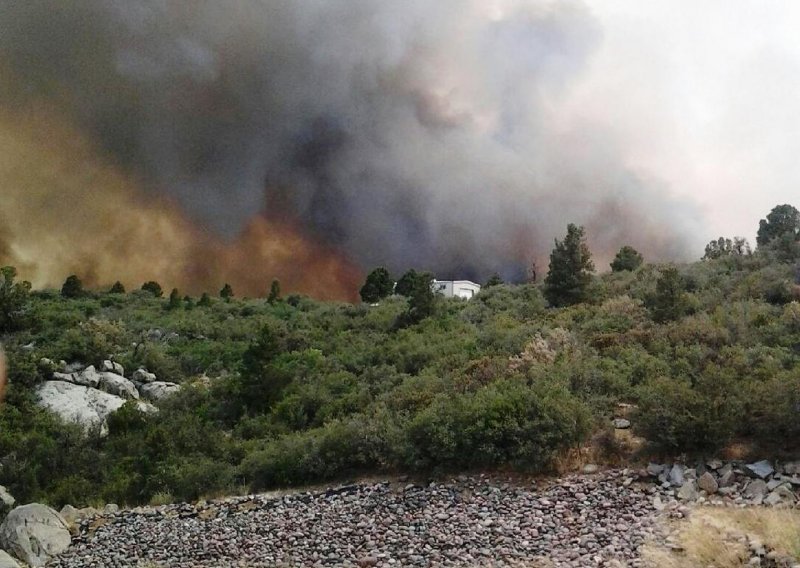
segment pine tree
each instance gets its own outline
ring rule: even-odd
[[[120,281],[116,281],[109,290],[110,295],[111,294],[125,294],[126,291],[124,286]]]
[[[610,265],[613,272],[634,271],[642,265],[644,261],[643,256],[634,248],[626,245],[621,248]]]
[[[163,297],[163,291],[161,285],[154,281],[148,281],[142,285],[141,289],[149,292],[157,298]]]
[[[398,280],[394,288],[394,292],[399,295],[406,296],[406,297],[410,296],[418,276],[418,274],[414,269],[410,269]]]
[[[484,287],[487,288],[503,284],[504,283],[499,274],[495,272],[490,277],[485,284]]]
[[[281,293],[280,284],[278,280],[274,279],[271,284],[270,291],[267,300],[268,304],[274,304],[279,301],[281,297]]]
[[[550,264],[548,273],[545,279],[544,295],[552,306],[567,306],[586,301],[588,297],[588,290],[591,283],[594,266],[591,260],[591,253],[586,242],[584,229],[573,224],[569,224],[567,228],[567,235],[563,241],[555,240],[555,247],[550,256]]]
[[[204,292],[199,300],[197,305],[201,307],[207,307],[211,305],[211,300],[210,295],[206,292]]]
[[[651,308],[653,320],[659,323],[676,320],[683,316],[686,312],[687,308],[687,299],[685,291],[685,283],[683,278],[675,267],[668,267],[662,271],[659,279],[656,284],[656,291],[651,303]]]
[[[392,294],[395,283],[391,278],[387,269],[383,267],[379,267],[370,272],[366,279],[365,283],[360,290],[360,295],[363,302],[368,303],[376,303]]]
[[[225,283],[219,294],[221,298],[228,302],[234,297],[234,293],[232,288],[229,283]]]
[[[79,298],[85,295],[82,282],[77,275],[70,275],[63,284],[61,290],[61,295],[66,298]]]
[[[173,288],[170,294],[167,306],[168,310],[173,310],[177,309],[181,307],[181,297],[179,292],[177,288]]]

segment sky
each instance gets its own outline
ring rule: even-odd
[[[800,206],[800,43],[800,2],[735,0],[665,1],[588,0],[588,6],[598,20],[602,38],[585,74],[568,94],[564,121],[587,118],[603,123],[625,141],[627,165],[644,177],[663,181],[674,195],[697,202],[702,219],[703,241],[719,236],[743,235],[753,240],[759,221],[774,206],[785,202]]]

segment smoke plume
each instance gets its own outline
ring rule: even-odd
[[[586,224],[594,251],[602,262],[623,244],[632,244],[652,260],[681,257],[686,246],[674,207],[658,184],[640,179],[626,167],[620,143],[595,123],[567,120],[560,110],[573,82],[584,72],[603,34],[583,3],[536,0],[297,0],[175,0],[171,2],[114,0],[30,0],[0,4],[0,132],[3,147],[0,252],[42,283],[56,283],[71,271],[97,282],[154,278],[166,285],[198,289],[228,280],[253,294],[265,291],[273,275],[291,289],[328,297],[351,297],[363,270],[383,263],[396,272],[412,267],[431,269],[440,276],[482,279],[495,270],[507,278],[520,278],[531,260],[543,260],[568,221]]]

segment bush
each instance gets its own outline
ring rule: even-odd
[[[707,388],[693,387],[687,380],[660,378],[643,385],[639,392],[639,406],[633,424],[638,434],[642,435],[660,449],[672,453],[713,451],[721,447],[730,440],[735,431],[735,425],[741,418],[740,414],[741,406],[730,386],[722,384],[705,385]]]
[[[10,266],[5,266],[0,271],[1,280],[0,285],[0,333],[7,333],[21,330],[29,326],[31,322],[30,293],[31,285],[28,281],[15,282],[17,272],[15,268]]]
[[[563,389],[538,385],[532,388],[518,382],[502,381],[490,385],[475,392],[456,396],[442,396],[412,419],[407,431],[409,452],[405,457],[406,464],[416,469],[443,468],[483,468],[508,463],[527,470],[540,470],[550,467],[557,453],[579,443],[588,433],[589,422],[587,409]]]

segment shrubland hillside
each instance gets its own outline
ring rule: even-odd
[[[413,274],[396,289],[408,295],[391,295],[382,272],[373,275],[362,293],[375,302],[356,305],[318,302],[298,295],[282,298],[277,283],[268,300],[238,298],[230,287],[219,297],[188,298],[175,291],[166,299],[155,282],[126,293],[120,284],[108,291],[84,291],[78,279],[68,279],[62,291],[31,291],[7,268],[0,293],[3,338],[9,359],[10,383],[0,416],[0,479],[19,500],[80,505],[97,502],[143,503],[300,484],[378,472],[440,472],[504,468],[547,472],[566,451],[593,440],[613,454],[608,432],[619,403],[630,404],[633,431],[648,442],[643,451],[669,455],[714,453],[734,441],[745,442],[766,456],[789,450],[800,437],[800,309],[796,275],[800,221],[781,225],[786,214],[763,221],[757,250],[752,253],[742,240],[710,242],[704,260],[684,265],[643,264],[634,249],[620,251],[613,271],[594,275],[581,229],[573,226],[553,252],[550,275],[543,282],[509,285],[496,278],[471,301],[430,296],[429,274]],[[132,401],[110,416],[105,437],[63,421],[37,405],[37,388],[65,363],[100,364],[109,358],[123,365],[126,376],[140,367],[183,388],[160,402],[158,413],[141,413]]]

